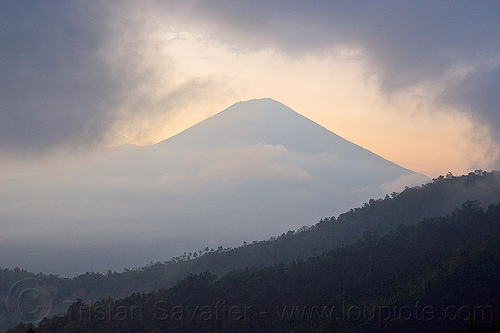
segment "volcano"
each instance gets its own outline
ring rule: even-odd
[[[30,270],[70,274],[141,266],[148,262],[168,260],[172,256],[208,247],[233,246],[278,235],[289,230],[316,223],[320,218],[336,215],[397,190],[427,181],[426,177],[391,162],[337,135],[273,99],[258,99],[238,103],[168,139],[126,155],[110,158],[92,166],[27,181],[11,181],[3,187],[9,189],[9,200],[17,202],[4,210],[4,218],[18,222],[4,237],[3,262],[14,261],[16,265]],[[28,235],[23,225],[37,225],[37,229]],[[18,243],[21,238],[30,242]]]

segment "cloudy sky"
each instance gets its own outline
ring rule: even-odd
[[[6,1],[0,3],[0,177],[40,171],[47,168],[66,167],[75,161],[88,161],[108,148],[126,144],[147,145],[167,138],[236,102],[253,98],[272,97],[343,137],[403,166],[432,177],[448,172],[463,173],[480,168],[487,170],[499,167],[500,115],[500,5],[499,1],[359,1],[353,2],[324,0],[312,1],[171,0],[159,1]]]

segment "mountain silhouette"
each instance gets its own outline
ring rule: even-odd
[[[345,184],[352,187],[356,184],[365,187],[371,184],[380,186],[386,184],[389,189],[389,183],[405,177],[415,184],[427,180],[427,178],[387,160],[341,137],[280,103],[269,98],[240,102],[170,138],[130,156],[130,161],[118,160],[119,167],[109,172],[114,173],[126,171],[138,177],[156,177],[164,172],[166,167],[179,160],[179,158],[202,152],[227,152],[229,158],[238,156],[240,152],[253,146],[257,150],[274,150],[276,154],[286,154],[327,160],[331,162],[321,170],[308,170],[320,178],[329,175],[329,182]],[[136,164],[137,159],[142,163]]]
[[[13,206],[4,210],[4,217],[18,222],[4,238],[5,254],[0,258],[4,262],[31,270],[75,275],[90,270],[120,269],[141,266],[150,261],[165,260],[172,256],[206,247],[234,246],[280,234],[284,231],[316,223],[322,217],[336,215],[393,191],[401,190],[407,185],[418,185],[428,178],[406,169],[344,139],[273,99],[259,99],[238,103],[168,139],[126,155],[111,157],[97,164],[34,179],[5,182]],[[27,239],[28,248],[19,249],[18,239]],[[35,224],[42,229],[40,233],[29,227]]]

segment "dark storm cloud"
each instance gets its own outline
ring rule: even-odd
[[[84,147],[108,143],[121,137],[116,125],[128,123],[139,131],[152,131],[148,124],[154,124],[173,109],[203,99],[207,100],[221,82],[208,78],[190,78],[181,82],[173,82],[169,76],[176,69],[166,54],[160,54],[163,41],[150,38],[151,20],[148,4],[123,1],[96,1],[63,2],[57,1],[38,2],[18,1],[0,1],[0,153],[33,152],[44,152],[61,146]],[[159,54],[154,61],[147,57],[156,52]],[[162,72],[161,66],[168,68]]]
[[[40,150],[69,142],[89,144],[99,139],[108,126],[106,108],[119,84],[111,78],[99,58],[98,51],[106,39],[105,10],[96,2],[61,2],[1,1],[0,6],[0,74],[0,153],[19,150]]]

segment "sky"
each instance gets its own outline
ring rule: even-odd
[[[409,169],[434,177],[449,172],[459,174],[478,169],[490,170],[499,167],[500,115],[500,3],[496,1],[423,1],[409,3],[405,1],[249,1],[231,0],[197,1],[193,0],[143,1],[47,1],[40,3],[7,0],[0,3],[0,169],[3,178],[84,163],[107,153],[109,148],[125,145],[149,145],[167,138],[239,101],[267,97],[277,100],[341,136]]]
[[[85,270],[142,266],[153,257],[161,259],[206,246],[208,234],[213,233],[211,245],[232,245],[276,235],[290,228],[313,224],[320,218],[346,208],[331,198],[326,184],[321,192],[307,176],[334,157],[299,155],[282,147],[264,145],[248,146],[242,152],[226,151],[185,157],[172,173],[146,182],[119,174],[103,177],[102,161],[121,158],[170,137],[240,101],[263,98],[274,99],[346,139],[408,169],[432,177],[500,168],[500,1],[463,1],[285,1],[241,0],[47,1],[43,2],[0,0],[0,254],[0,265],[75,275]],[[290,188],[297,184],[297,191],[279,191],[273,198],[288,194],[289,206],[305,214],[291,223],[287,206],[256,216],[254,208],[272,202],[257,192],[259,183],[249,184],[231,174],[218,156],[232,155],[231,171],[279,170],[276,182]],[[213,195],[213,185],[221,175],[230,184],[242,181],[248,198],[239,202],[240,187]],[[210,179],[191,188],[180,180],[197,181],[185,172],[198,167]],[[263,185],[274,185],[258,173]],[[287,179],[291,174],[301,176],[293,183]],[[201,202],[189,201],[200,191]],[[179,200],[175,191],[187,191]],[[251,156],[262,156],[263,164]],[[327,215],[311,216],[314,211]]]

